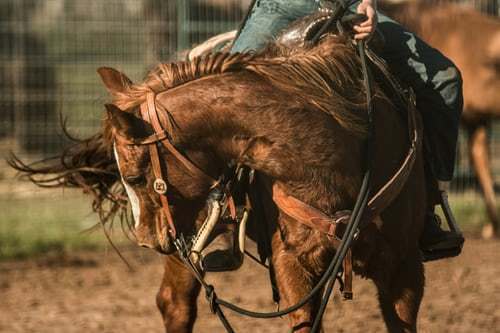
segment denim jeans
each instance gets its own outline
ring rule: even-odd
[[[427,157],[434,176],[438,179],[444,181],[451,180],[454,168],[460,116],[463,108],[462,82],[460,73],[453,63],[437,50],[429,46],[419,38],[385,15],[378,13],[379,22],[378,27],[385,39],[385,46],[381,56],[387,61],[393,72],[397,74],[401,81],[413,88],[417,97],[417,105],[422,115],[428,146]],[[262,48],[293,21],[312,13],[320,7],[319,0],[257,0],[252,8],[249,16],[231,50],[233,52],[255,51]],[[351,10],[355,11],[357,3],[351,6]]]

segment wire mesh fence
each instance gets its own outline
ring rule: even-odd
[[[244,15],[247,4],[235,1],[133,0],[88,0],[84,1],[68,0],[1,0],[0,5],[0,112],[0,136],[4,146],[16,144],[22,153],[48,154],[59,150],[64,143],[58,130],[59,113],[68,119],[69,128],[82,137],[97,131],[102,114],[102,102],[105,97],[104,90],[96,74],[96,69],[101,66],[109,66],[122,70],[135,79],[140,80],[148,69],[161,61],[173,60],[179,52],[218,33],[236,28]]]
[[[108,99],[96,73],[96,69],[101,66],[110,66],[123,71],[133,79],[140,80],[148,70],[159,62],[173,60],[179,56],[180,52],[216,34],[237,28],[245,14],[251,0],[93,0],[0,0],[0,153],[12,149],[24,156],[46,156],[60,150],[65,143],[61,135],[59,123],[59,114],[68,119],[69,128],[76,136],[83,137],[90,135],[98,129],[103,113],[102,104]],[[467,158],[466,139],[461,137],[459,158],[457,164],[457,189],[475,188],[475,179],[471,173]],[[498,15],[498,0],[456,0],[493,15]],[[499,126],[495,124],[490,129],[495,177],[500,177],[500,161],[496,157],[500,151],[498,143]]]

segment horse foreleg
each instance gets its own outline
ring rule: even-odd
[[[283,250],[273,254],[273,262],[276,276],[276,280],[282,301],[281,308],[286,308],[295,304],[308,294],[312,288],[312,279],[297,259],[296,254]],[[289,322],[292,332],[298,332],[303,333],[310,332],[314,319],[315,314],[318,308],[317,297],[313,303],[309,303],[288,315]]]
[[[422,263],[418,253],[410,257],[398,267],[390,277],[390,281],[375,281],[379,294],[379,300],[384,320],[389,332],[416,332],[417,315],[423,294],[424,282],[424,275]]]
[[[166,256],[164,273],[162,283],[156,297],[157,305],[162,315],[165,327],[166,333],[173,333],[192,332],[197,313],[197,297],[200,291],[200,284],[192,275],[190,271],[185,267],[177,257],[173,256]]]
[[[494,189],[494,183],[492,178],[489,157],[488,146],[487,129],[485,123],[471,125],[467,124],[469,135],[469,150],[471,163],[473,166],[479,181],[483,194],[488,214],[491,224],[486,225],[483,229],[482,234],[484,238],[490,238],[494,236],[498,236],[499,230],[499,219]]]

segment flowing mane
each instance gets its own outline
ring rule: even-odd
[[[130,84],[127,91],[113,95],[113,103],[121,109],[126,110],[137,106],[144,102],[148,92],[160,93],[207,76],[212,76],[241,71],[248,71],[268,80],[277,88],[297,96],[306,103],[320,110],[329,114],[342,126],[357,133],[362,134],[366,133],[365,106],[365,98],[359,61],[352,46],[349,41],[341,37],[332,36],[326,39],[317,47],[302,49],[290,49],[282,45],[272,44],[264,51],[257,54],[225,53],[215,53],[189,61],[160,64],[149,73],[143,82],[135,84]]]
[[[123,110],[133,108],[144,101],[148,92],[160,93],[207,76],[214,76],[237,71],[246,71],[264,78],[277,88],[300,98],[309,108],[328,113],[341,125],[361,135],[366,134],[365,105],[365,98],[358,59],[350,42],[340,37],[328,37],[319,45],[310,49],[292,49],[274,44],[260,54],[240,54],[216,53],[190,61],[165,64],[161,64],[151,71],[142,83],[130,84],[125,92],[114,94],[113,103]],[[62,152],[58,157],[41,161],[32,165],[27,165],[13,155],[9,161],[11,166],[25,174],[36,184],[46,187],[81,187],[94,196],[93,208],[100,216],[102,222],[112,220],[115,213],[125,218],[127,202],[123,188],[116,186],[120,178],[111,150],[111,133],[109,121],[105,120],[102,131],[85,140],[75,139],[65,132],[75,143]]]
[[[162,63],[157,66],[148,74],[143,82],[129,85],[127,91],[122,93],[116,93],[113,97],[113,103],[123,110],[129,109],[141,104],[146,98],[148,92],[160,93],[207,76],[222,74],[244,68],[244,65],[255,55],[236,53],[237,54],[221,53],[214,53],[203,57],[197,58],[192,61],[185,61],[170,63]]]

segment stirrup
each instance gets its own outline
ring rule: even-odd
[[[240,268],[243,263],[245,248],[246,226],[248,220],[249,214],[248,210],[244,210],[240,221],[236,225],[235,231],[229,229],[215,237],[213,241],[205,247],[201,254],[201,259],[200,264],[202,269],[206,272],[219,272],[232,271]],[[219,248],[217,248],[217,242],[219,238]]]
[[[443,239],[443,241],[422,250],[423,260],[424,262],[436,260],[458,256],[461,253],[465,239],[464,238],[461,230],[456,221],[449,204],[448,199],[448,195],[446,191],[440,191],[440,202],[439,204],[444,214],[447,223],[450,230],[447,239]]]
[[[221,272],[237,270],[242,265],[243,261],[243,255],[240,253],[231,249],[229,250],[217,250],[213,251],[202,257],[200,264],[202,269],[206,272]]]

